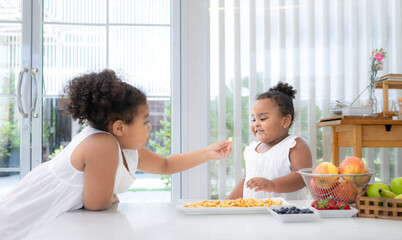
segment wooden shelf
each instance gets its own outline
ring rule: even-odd
[[[342,124],[370,124],[374,125],[393,124],[402,124],[402,120],[392,120],[392,116],[340,116],[336,117],[326,118],[320,119],[320,120],[316,125],[317,127],[321,127],[332,126]]]
[[[390,120],[393,118],[389,116],[345,116],[341,115],[343,116],[339,116],[328,118],[324,118],[320,119],[320,122],[324,122],[336,120],[348,119],[355,120]]]
[[[376,83],[376,87],[374,88],[378,89],[383,88],[384,85],[388,85],[388,89],[402,89],[402,81],[397,81],[389,80],[391,81],[386,80],[385,81]]]

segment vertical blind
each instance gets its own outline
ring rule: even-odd
[[[331,161],[331,128],[317,128],[316,123],[321,118],[330,117],[329,106],[337,100],[349,103],[363,91],[368,84],[369,59],[373,49],[383,48],[388,53],[383,71],[378,74],[402,73],[402,0],[335,0],[331,1],[311,0],[210,0],[209,11],[210,46],[211,118],[211,141],[221,140],[234,135],[233,152],[226,160],[211,163],[211,198],[225,199],[242,176],[244,165],[243,150],[255,137],[248,131],[250,124],[250,109],[254,102],[256,95],[267,90],[281,81],[287,82],[298,90],[294,103],[296,115],[291,134],[297,134],[307,139],[312,152],[314,165],[321,161]],[[402,175],[402,152],[400,148],[365,148],[363,152],[363,158],[369,168],[377,170],[376,180],[389,181],[394,177]],[[352,148],[341,148],[340,159],[352,155]],[[365,91],[354,105],[362,106],[369,95]],[[390,91],[390,100],[395,100],[402,95],[400,90]],[[381,106],[382,92],[377,90],[376,96]]]

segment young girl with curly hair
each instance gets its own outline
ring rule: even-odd
[[[278,85],[259,95],[256,100],[251,112],[252,122],[250,127],[253,134],[258,140],[253,142],[245,148],[244,154],[245,164],[244,177],[235,187],[231,194],[229,195],[229,199],[235,199],[240,197],[247,198],[263,198],[282,197],[287,200],[306,199],[306,192],[303,188],[305,184],[300,174],[296,172],[299,169],[312,167],[312,157],[308,145],[304,140],[297,136],[288,134],[294,119],[294,111],[293,102],[296,92],[290,84],[280,82]]]
[[[68,83],[65,90],[69,98],[67,109],[74,120],[78,119],[80,124],[88,122],[88,126],[79,133],[56,158],[37,167],[28,174],[6,195],[0,201],[0,239],[20,239],[47,222],[68,211],[83,208],[90,210],[101,210],[109,208],[113,204],[119,201],[116,194],[124,192],[131,186],[135,179],[134,173],[138,170],[155,174],[172,174],[188,169],[212,159],[218,159],[226,157],[231,152],[231,145],[229,141],[224,141],[212,144],[200,150],[193,152],[162,157],[145,148],[151,127],[149,120],[149,108],[146,97],[140,90],[120,80],[112,70],[105,70],[99,73],[91,73],[75,78]]]

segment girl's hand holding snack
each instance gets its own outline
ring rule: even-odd
[[[210,155],[210,159],[220,159],[226,157],[231,151],[231,142],[229,141],[223,141],[221,142],[213,143],[207,147],[209,155]]]

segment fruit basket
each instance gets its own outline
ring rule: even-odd
[[[368,170],[368,173],[356,174],[313,174],[313,168],[307,168],[296,171],[301,175],[303,179],[306,184],[307,188],[314,199],[324,199],[331,198],[337,201],[344,202],[349,204],[357,202],[355,201],[360,189],[360,192],[369,182],[371,178],[375,173],[375,170]]]
[[[359,217],[374,218],[387,219],[398,220],[402,220],[402,199],[384,198],[370,197],[366,196],[366,188],[364,188],[358,195],[356,200],[356,204],[358,209],[358,213],[357,213]]]

